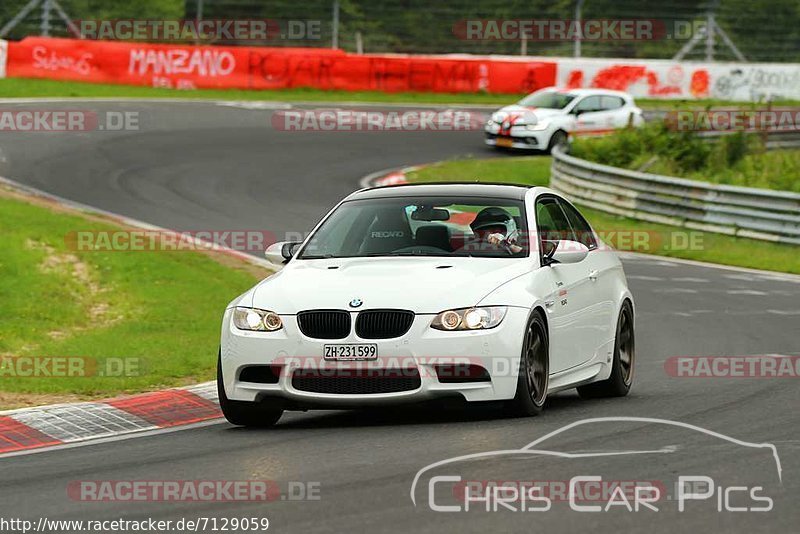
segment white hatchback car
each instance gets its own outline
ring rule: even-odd
[[[633,379],[634,347],[634,305],[620,261],[569,202],[547,188],[510,185],[450,183],[393,186],[364,189],[349,195],[325,216],[303,243],[277,243],[266,250],[269,260],[287,265],[230,303],[223,316],[218,372],[218,392],[223,413],[232,424],[259,426],[273,425],[284,411],[320,408],[349,408],[451,397],[472,402],[501,400],[512,413],[532,416],[541,410],[549,393],[576,387],[583,397],[626,395]]]
[[[637,107],[632,96],[624,92],[600,89],[583,89],[561,90],[554,88],[546,88],[528,95],[516,104],[504,107],[492,114],[485,126],[485,143],[489,146],[550,152],[554,146],[565,143],[570,135],[601,135],[629,125],[638,127],[644,123],[641,109]]]

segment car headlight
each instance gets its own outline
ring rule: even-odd
[[[443,311],[435,317],[431,323],[431,327],[438,330],[451,331],[476,330],[493,328],[500,324],[504,317],[507,311],[507,307],[503,306],[494,306],[490,307],[477,307]]]
[[[533,124],[527,124],[526,128],[527,130],[536,131],[540,131],[545,129],[551,124],[547,121],[541,121]]]
[[[241,330],[256,331],[268,331],[270,332],[279,330],[283,327],[281,318],[275,313],[270,311],[252,308],[236,307],[233,313],[233,322],[236,327]]]

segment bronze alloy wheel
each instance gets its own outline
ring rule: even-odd
[[[543,406],[547,393],[549,378],[549,361],[546,339],[546,334],[543,330],[543,325],[538,321],[532,321],[528,326],[525,339],[525,373],[531,401],[538,407]]]

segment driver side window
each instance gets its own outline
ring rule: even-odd
[[[579,112],[583,113],[600,111],[603,110],[601,105],[600,96],[588,96],[579,102],[574,109],[573,112]]]
[[[583,216],[570,204],[561,200],[559,204],[570,223],[578,242],[582,243],[590,250],[594,250],[598,246],[593,232],[590,226]]]
[[[572,240],[576,240],[570,224],[567,218],[554,197],[545,197],[538,200],[536,206],[537,229],[539,236],[539,240],[540,250],[544,250],[544,241]]]

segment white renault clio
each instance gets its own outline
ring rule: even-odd
[[[231,302],[223,316],[217,387],[225,418],[237,425],[267,426],[276,423],[284,410],[351,408],[452,397],[471,402],[499,401],[514,414],[531,415],[540,412],[549,393],[576,387],[583,397],[625,396],[632,384],[634,357],[634,305],[620,261],[570,203],[548,188],[507,185],[450,183],[369,188],[350,194],[325,216],[303,243],[278,243],[267,249],[267,258],[286,266]]]
[[[546,88],[528,95],[516,104],[504,107],[492,114],[485,126],[485,143],[491,146],[526,150],[549,151],[557,145],[565,143],[570,135],[602,135],[627,126],[641,126],[644,122],[642,110],[637,107],[631,94],[618,91],[601,89],[581,89],[561,90],[554,88]]]

